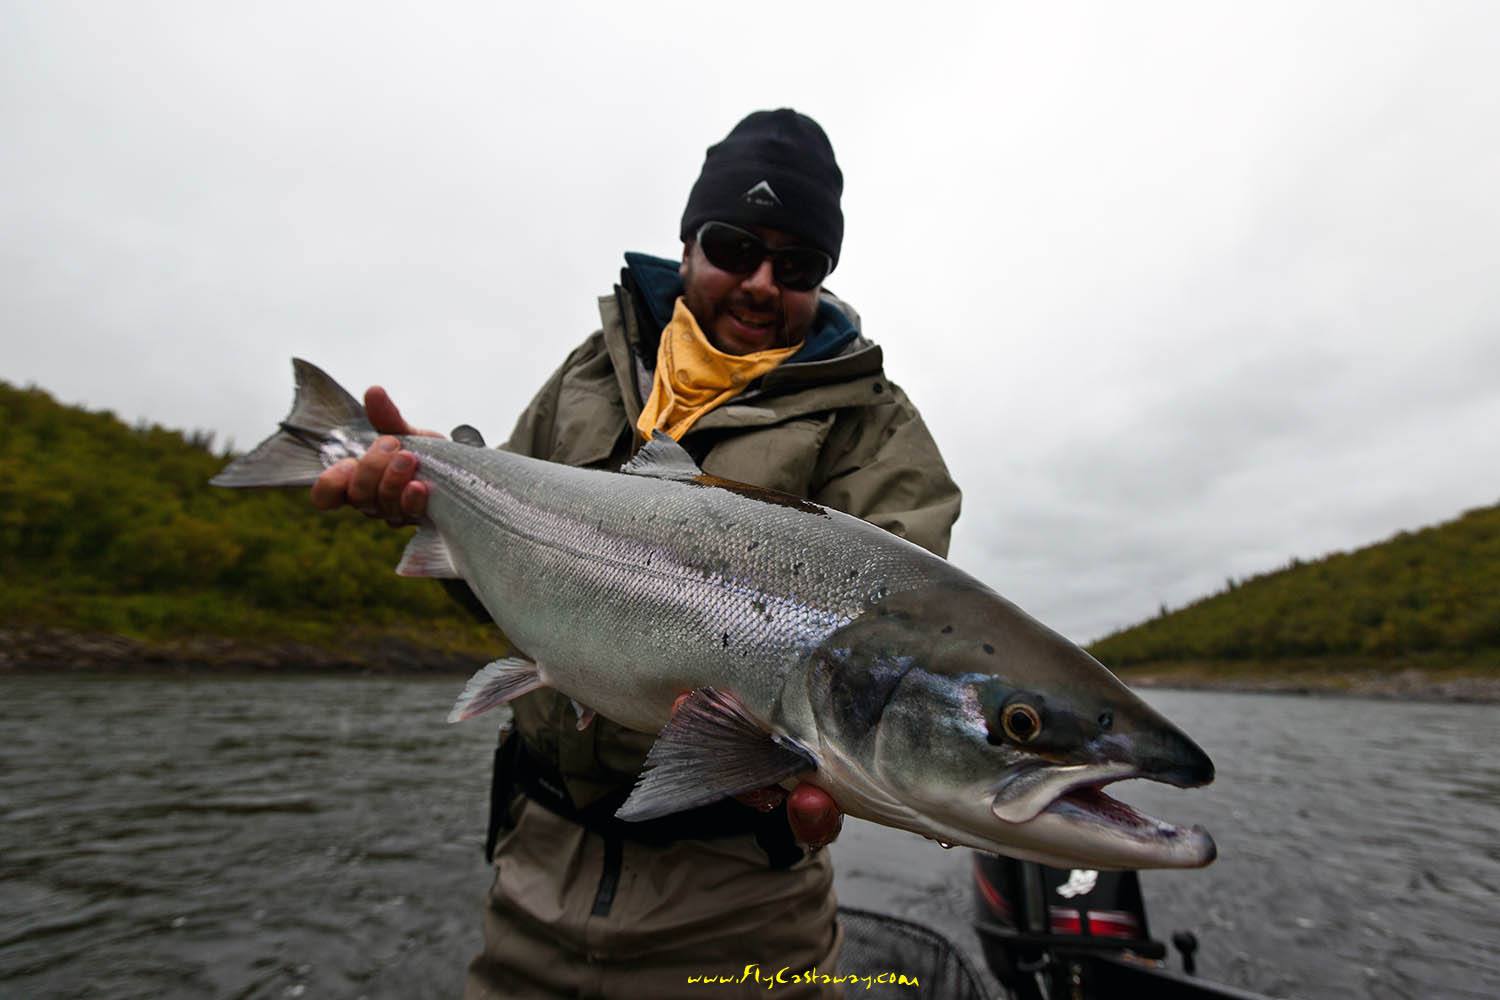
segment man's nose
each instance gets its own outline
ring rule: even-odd
[[[779,290],[774,278],[771,258],[767,257],[759,263],[756,269],[744,278],[741,283],[744,289],[759,297],[765,297],[777,295]]]

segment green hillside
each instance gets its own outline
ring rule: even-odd
[[[410,531],[393,531],[352,511],[318,514],[301,490],[237,491],[212,488],[206,482],[228,459],[211,448],[211,435],[124,424],[113,416],[61,405],[39,389],[0,386],[0,668],[31,662],[63,660],[79,648],[68,636],[106,637],[106,661],[213,662],[216,650],[286,649],[258,659],[229,654],[227,661],[280,667],[308,661],[353,666],[379,661],[403,666],[443,663],[456,669],[504,647],[494,626],[476,624],[434,582],[400,579],[392,572]],[[1089,650],[1134,683],[1148,673],[1172,682],[1207,683],[1248,677],[1293,679],[1298,686],[1349,686],[1317,680],[1358,673],[1420,670],[1427,677],[1483,678],[1500,698],[1500,505],[1471,511],[1454,521],[1383,542],[1230,584],[1222,592],[1098,641]]]
[[[330,516],[314,511],[302,490],[234,491],[209,487],[206,482],[228,459],[211,451],[211,434],[186,435],[156,426],[127,426],[112,415],[63,406],[39,389],[19,389],[0,382],[0,629],[15,630],[63,629],[130,637],[149,644],[187,635],[224,637],[254,643],[289,641],[331,646],[378,639],[449,651],[494,650],[502,641],[493,627],[476,624],[434,582],[397,578],[393,571],[410,531],[396,531],[348,510]]]
[[[1500,659],[1500,505],[1468,511],[1456,520],[1413,532],[1403,532],[1379,544],[1306,562],[1295,559],[1281,570],[1230,584],[1221,592],[1095,642],[1089,651],[1129,678],[1131,669],[1194,665],[1210,672],[1274,671],[1318,667],[1343,670],[1373,670],[1402,668],[1465,669],[1495,676]]]

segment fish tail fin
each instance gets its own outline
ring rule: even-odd
[[[318,367],[302,359],[293,359],[296,393],[291,413],[280,423],[280,429],[246,454],[236,459],[210,480],[211,485],[235,488],[311,485],[325,468],[346,457],[359,457],[378,436],[359,402]]]

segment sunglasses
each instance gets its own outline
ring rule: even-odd
[[[752,233],[723,222],[707,222],[697,231],[696,239],[705,256],[714,267],[733,274],[748,274],[756,270],[764,259],[771,257],[773,278],[783,288],[794,291],[809,291],[820,284],[832,268],[832,258],[822,251],[809,247],[789,246],[772,249]]]

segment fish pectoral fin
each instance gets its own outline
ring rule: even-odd
[[[444,539],[432,524],[426,522],[408,542],[396,570],[397,575],[408,577],[421,577],[443,579],[464,579],[453,563],[451,553]]]
[[[528,692],[546,686],[536,663],[517,657],[509,657],[494,661],[477,671],[467,683],[446,719],[451,723],[462,721]]]
[[[674,712],[647,756],[647,770],[615,816],[625,821],[641,821],[696,807],[776,783],[795,774],[816,769],[818,763],[809,751],[788,739],[776,736],[754,717],[735,696],[711,688],[694,690]]]
[[[691,480],[702,476],[703,472],[691,456],[677,441],[659,429],[652,432],[653,436],[621,469],[622,473],[676,480]]]

